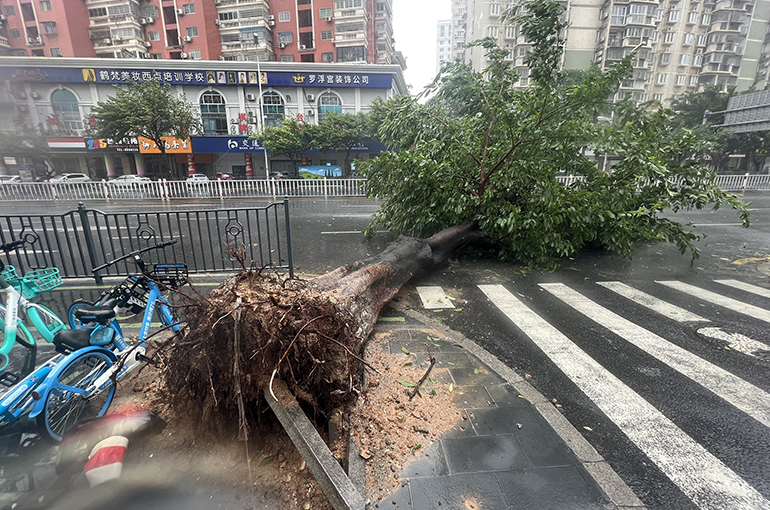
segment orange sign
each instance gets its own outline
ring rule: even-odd
[[[190,139],[180,139],[173,137],[162,137],[161,139],[165,146],[165,151],[167,154],[178,153],[192,153],[192,145]],[[161,150],[154,141],[142,136],[138,137],[139,147],[139,152],[146,154],[161,154]]]

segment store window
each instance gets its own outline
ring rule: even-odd
[[[338,113],[342,113],[342,102],[338,95],[331,92],[326,92],[317,97],[318,111],[318,121],[321,122],[327,118],[328,114],[333,112]]]
[[[77,99],[71,91],[64,89],[58,89],[52,93],[51,98],[52,107],[54,112],[61,124],[65,129],[74,131],[83,129],[82,120]]]
[[[200,99],[201,119],[203,124],[204,134],[228,134],[228,129],[226,103],[222,95],[215,91],[210,90],[203,93]]]
[[[263,112],[266,126],[278,126],[282,124],[285,114],[285,107],[283,98],[277,92],[271,91],[263,93]]]

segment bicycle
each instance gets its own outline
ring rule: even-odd
[[[141,253],[175,244],[177,240],[171,240],[127,254],[93,269],[94,273],[127,259],[132,258],[141,273],[129,277],[95,305],[73,304],[72,316],[82,327],[60,331],[53,340],[57,352],[68,355],[49,372],[37,391],[38,398],[34,403],[29,417],[36,420],[40,435],[57,443],[65,434],[83,421],[103,416],[113,399],[117,382],[143,363],[153,363],[146,355],[146,343],[153,317],[157,314],[162,325],[177,335],[181,329],[168,301],[161,295],[161,286],[176,289],[187,283],[188,271],[185,264],[155,264],[151,270],[141,257]],[[126,297],[118,290],[121,286],[146,290],[143,318],[137,343],[128,344],[116,316],[121,297]]]
[[[16,384],[20,378],[31,372],[34,368],[36,360],[36,342],[32,334],[24,322],[19,316],[20,309],[44,340],[51,343],[58,332],[65,329],[66,325],[55,313],[45,306],[31,301],[36,296],[63,284],[58,268],[48,268],[29,271],[21,278],[16,272],[15,266],[5,265],[0,259],[0,287],[6,295],[6,304],[0,306],[0,327],[4,332],[3,342],[0,346],[0,371],[5,370],[10,362],[10,353],[16,342],[28,350],[24,366],[19,374],[4,371],[0,376],[0,385],[9,386]],[[20,239],[0,246],[0,251],[7,253],[20,247],[29,242],[27,239]]]

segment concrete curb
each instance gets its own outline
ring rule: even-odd
[[[575,454],[585,468],[614,505],[619,509],[644,509],[644,505],[596,450],[541,393],[493,355],[463,335],[421,313],[392,301],[389,305],[396,310],[430,327],[441,331],[447,336],[462,344],[463,348],[483,362],[509,383],[520,394],[533,404],[538,411],[560,437]]]
[[[335,510],[365,510],[365,501],[335,458],[313,425],[302,410],[294,397],[287,391],[280,392],[288,402],[283,403],[275,399],[268,390],[264,394],[267,401],[300,453]],[[274,385],[283,384],[278,381],[274,381]]]

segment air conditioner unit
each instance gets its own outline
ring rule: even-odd
[[[152,44],[150,41],[145,41],[143,42],[145,47],[150,48]]]
[[[332,20],[332,17],[330,16],[328,17],[326,17],[326,21],[329,22],[333,21]]]
[[[273,20],[268,20],[268,25],[271,27],[275,26],[275,21]]]
[[[221,25],[221,21],[218,19],[216,19],[214,23],[215,23],[216,26],[220,26]]]
[[[188,58],[188,54],[183,52],[184,53],[180,53],[180,58],[184,59]]]
[[[312,109],[308,109],[306,113],[306,116],[309,117],[314,117],[315,113],[316,112]]]
[[[185,13],[183,9],[176,9],[177,16],[178,15],[184,15]]]
[[[122,38],[120,37],[115,37],[113,38],[112,39],[113,43],[120,43],[122,42]]]
[[[155,19],[156,18],[150,17],[148,17],[146,18],[147,24],[153,24]]]
[[[219,58],[220,61],[224,61],[225,59],[226,58],[222,55],[220,55]]]
[[[40,95],[36,92],[33,91],[29,94],[31,98],[36,99],[34,100],[40,99]]]
[[[280,49],[284,49],[286,47],[286,43],[282,42],[278,44]]]
[[[143,58],[147,59],[151,58],[151,54],[148,52],[142,52],[142,54]]]
[[[309,102],[311,102],[315,101],[315,96],[312,94],[307,94],[307,96],[306,97]]]
[[[253,94],[250,93],[246,95],[246,99],[249,101],[256,101],[256,96]]]
[[[183,42],[192,42],[192,37],[190,36],[184,36],[183,40],[185,41]]]
[[[299,48],[301,50],[305,50],[307,49],[306,45],[300,45]]]
[[[222,0],[215,0],[215,5],[220,5],[222,4]]]
[[[0,21],[5,22],[7,18],[6,19],[6,15],[2,14],[0,14]]]
[[[268,15],[268,19],[269,21],[273,21],[275,20],[275,16],[273,15]]]
[[[112,40],[110,38],[106,38],[102,40],[102,42],[103,44],[108,45],[112,44]]]
[[[143,25],[147,24],[147,19],[145,18],[140,18],[139,21],[139,23]]]

